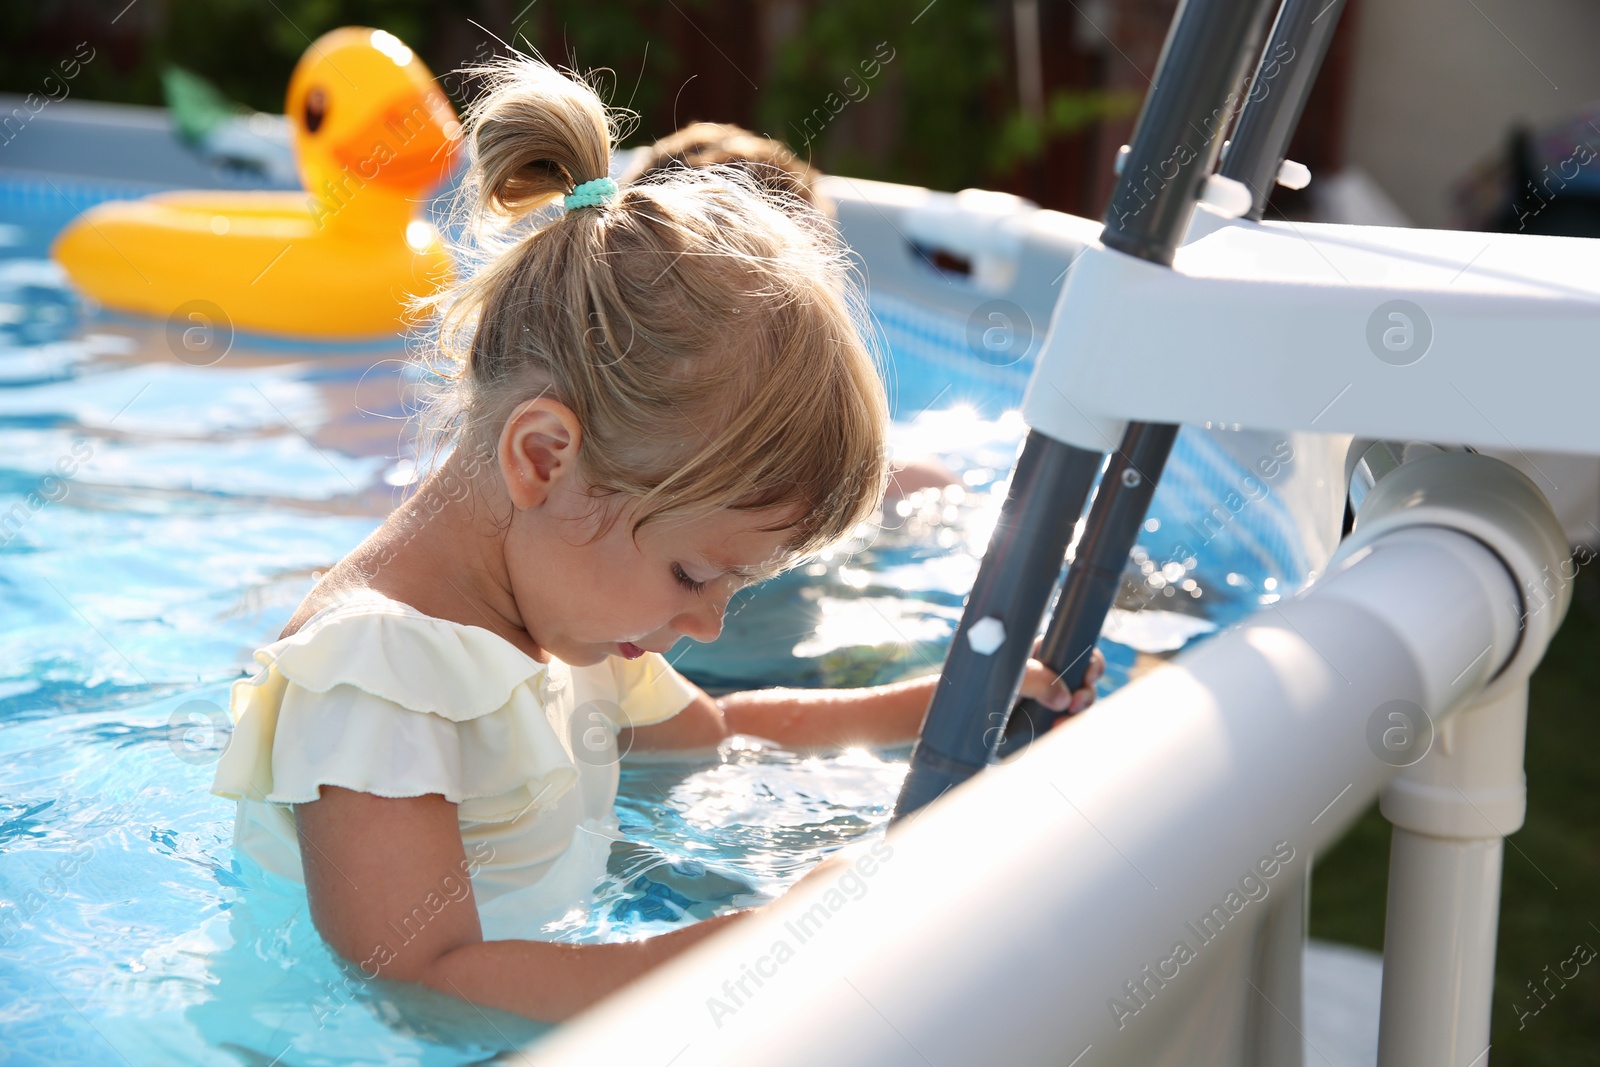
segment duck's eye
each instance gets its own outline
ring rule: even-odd
[[[320,87],[314,87],[308,92],[304,105],[304,126],[310,134],[316,134],[325,120],[327,113],[327,106],[325,94]]]

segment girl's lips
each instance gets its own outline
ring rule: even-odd
[[[619,642],[617,646],[624,657],[630,660],[636,659],[643,655],[645,650],[630,642]]]

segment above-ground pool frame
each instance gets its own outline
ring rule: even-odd
[[[677,1063],[1298,1064],[1305,1060],[1300,973],[1309,864],[1376,795],[1393,826],[1379,1045],[1380,1067],[1475,1067],[1486,1064],[1503,839],[1523,823],[1527,680],[1564,615],[1570,592],[1568,541],[1536,485],[1474,446],[1600,453],[1600,429],[1585,412],[1583,353],[1600,323],[1600,247],[1587,240],[1262,222],[1271,182],[1304,180],[1283,157],[1343,3],[1286,1],[1267,37],[1268,0],[1188,0],[1179,7],[1099,237],[1074,258],[1023,406],[1030,432],[950,652],[888,836],[892,857],[795,891],[764,914],[722,933],[553,1036],[529,1057],[536,1064],[660,1061]],[[1011,711],[1069,542],[1097,473],[1105,468],[1041,654],[1070,678],[1080,676],[1176,432],[1185,423],[1349,435],[1351,470],[1375,477],[1338,552],[1311,588],[1125,687],[1063,731],[1037,738],[1048,717]],[[733,982],[744,993],[732,1013],[707,1012]],[[1245,107],[1226,151],[1220,142],[1246,83]],[[1441,449],[1391,447],[1422,439]]]

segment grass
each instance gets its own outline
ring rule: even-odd
[[[1552,975],[1579,966],[1573,950],[1580,945],[1600,949],[1600,713],[1600,574],[1581,573],[1568,616],[1532,680],[1527,741],[1528,811],[1525,826],[1506,841],[1491,1032],[1491,1061],[1500,1067],[1575,1067],[1600,1064],[1600,955],[1592,959],[1564,984]],[[1312,937],[1382,950],[1390,827],[1373,806],[1314,867],[1310,928]],[[1545,1006],[1530,993],[1529,982],[1538,987]]]

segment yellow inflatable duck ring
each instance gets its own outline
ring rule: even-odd
[[[329,32],[312,44],[293,71],[285,103],[304,192],[183,191],[97,205],[76,219],[59,236],[51,252],[81,290],[110,308],[164,317],[208,301],[237,329],[347,340],[391,333],[404,327],[408,300],[430,294],[450,279],[451,263],[432,225],[418,216],[424,196],[451,171],[462,137],[460,122],[427,68],[401,40],[382,30],[348,27]]]

